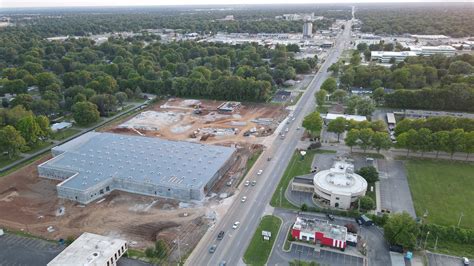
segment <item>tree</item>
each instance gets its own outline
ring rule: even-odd
[[[352,148],[357,145],[357,142],[359,138],[359,130],[357,129],[350,129],[346,135],[346,137],[344,140],[346,145],[350,147],[352,153]]]
[[[326,99],[327,95],[327,91],[323,89],[321,89],[315,94],[317,105],[320,106],[324,106]]]
[[[145,253],[146,257],[151,258],[153,258],[155,255],[154,248],[150,247],[149,247],[145,249]]]
[[[368,47],[367,43],[364,43],[362,42],[357,45],[357,49],[359,52],[363,52],[368,49]]]
[[[469,75],[472,71],[473,67],[469,63],[462,61],[455,61],[449,65],[449,73],[453,75],[463,74],[464,75]]]
[[[329,122],[327,129],[329,132],[333,132],[337,134],[338,140],[337,140],[339,143],[340,135],[340,134],[344,133],[346,125],[346,121],[343,117],[339,117]]]
[[[302,207],[300,208],[302,212],[306,212],[308,209],[308,205],[307,207],[306,203],[304,203],[300,206]]]
[[[73,105],[72,108],[73,116],[75,121],[80,125],[88,125],[92,123],[97,122],[99,119],[100,114],[95,104],[85,101],[87,102],[79,102]]]
[[[337,89],[333,92],[335,93],[332,93],[331,97],[334,99],[339,102],[343,102],[341,101],[346,97],[347,93],[345,90],[339,89]]]
[[[377,153],[380,153],[381,148],[382,149],[387,150],[391,147],[392,143],[389,134],[386,132],[381,132],[375,131],[372,140],[372,148],[376,149]]]
[[[383,87],[379,87],[375,89],[372,94],[372,99],[378,104],[380,104],[381,101],[383,101],[385,93],[385,92]]]
[[[304,118],[302,126],[314,137],[319,136],[319,134],[322,128],[323,122],[319,112],[312,112]]]
[[[350,60],[350,63],[353,65],[359,65],[361,62],[360,52],[358,51],[354,51]]]
[[[375,111],[375,107],[373,103],[370,99],[363,99],[357,102],[357,113],[358,115],[369,116]]]
[[[422,152],[421,156],[423,157],[425,151],[426,152],[431,151],[433,148],[432,134],[431,130],[430,130],[426,128],[422,128],[418,130],[417,135],[417,142],[416,140],[417,149],[421,151]]]
[[[36,121],[40,129],[40,133],[39,136],[43,138],[45,138],[49,136],[51,132],[50,123],[49,119],[47,117],[43,115],[40,115],[36,117]]]
[[[16,127],[20,133],[27,143],[29,145],[35,144],[38,140],[38,139],[41,134],[41,130],[33,115],[29,115],[29,116],[23,118],[19,120]]]
[[[374,131],[372,129],[368,128],[364,128],[359,131],[359,147],[364,150],[364,154],[368,148],[371,147],[373,135],[374,135]]]
[[[384,235],[386,239],[390,244],[395,245],[400,245],[407,249],[413,249],[415,246],[417,237],[419,233],[419,228],[417,222],[406,212],[400,213],[392,214],[386,223],[384,227]]]
[[[454,129],[448,133],[447,146],[446,144],[447,150],[450,154],[452,159],[455,152],[459,152],[462,151],[464,143],[464,137],[463,139],[464,134],[464,130],[462,129]]]
[[[21,148],[25,145],[26,145],[26,143],[25,139],[21,136],[20,132],[16,130],[13,126],[8,125],[4,127],[4,128],[0,130],[0,147],[2,151],[6,151],[7,152],[10,159],[11,159],[19,153]]]
[[[329,93],[333,93],[337,88],[337,82],[335,78],[329,77],[331,78],[326,79],[321,86],[321,88]]]
[[[375,201],[369,196],[362,196],[359,200],[360,206],[359,206],[361,209],[366,211],[371,210],[375,208]]]
[[[417,132],[413,129],[411,129],[406,132],[404,132],[397,136],[396,141],[397,139],[397,146],[407,149],[407,156],[408,156],[410,151],[416,151],[417,149],[416,143],[417,139]]]
[[[466,132],[464,136],[464,151],[466,154],[466,160],[470,159],[469,158],[469,155],[474,152],[474,131],[470,131],[472,132]]]
[[[169,252],[169,248],[167,244],[164,240],[161,239],[155,242],[155,256],[160,259],[164,259],[168,256]]]
[[[120,105],[123,106],[123,104],[128,98],[127,94],[124,92],[117,92],[115,95],[116,98]]]
[[[363,177],[368,183],[374,183],[378,181],[379,181],[379,174],[374,166],[366,166],[361,168],[360,168],[356,173]]]
[[[439,152],[442,151],[447,151],[447,147],[449,135],[449,132],[447,131],[439,131],[434,133],[433,134],[432,138],[433,144],[433,149],[436,150],[436,158],[438,158]]]

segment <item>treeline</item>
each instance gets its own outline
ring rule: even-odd
[[[449,131],[445,130],[434,132],[427,128],[422,128],[418,130],[411,129],[398,135],[396,138],[398,147],[407,149],[407,157],[410,152],[415,152],[420,151],[423,157],[424,152],[436,151],[436,157],[438,157],[439,152],[446,152],[452,156],[457,152],[463,152],[467,153],[466,159],[468,158],[469,154],[474,152],[474,131],[466,132],[460,128]]]
[[[0,109],[0,151],[8,153],[9,158],[14,158],[21,151],[25,152],[36,145],[37,143],[46,139],[50,136],[51,132],[49,124],[49,120],[45,115],[35,116],[31,111],[27,111],[22,105],[9,109]]]
[[[357,7],[356,17],[362,21],[361,31],[366,32],[372,32],[376,34],[401,35],[406,33],[415,34],[441,34],[454,37],[474,36],[474,8],[472,3],[450,3],[441,4],[437,3],[422,4],[402,4],[362,5]]]
[[[410,119],[406,118],[398,122],[394,130],[396,136],[402,133],[406,132],[411,129],[418,130],[422,128],[426,128],[434,132],[446,130],[446,131],[450,131],[456,129],[462,129],[467,132],[474,131],[474,119],[466,118],[459,118],[447,116],[440,117],[432,117],[425,119]]]
[[[146,9],[140,8],[101,8],[74,10],[63,9],[41,10],[35,10],[33,15],[26,10],[27,15],[16,12],[12,15],[12,22],[25,27],[32,32],[45,36],[68,35],[82,36],[107,32],[120,31],[131,31],[136,32],[146,29],[167,28],[180,30],[184,32],[215,33],[219,31],[255,33],[262,32],[274,33],[295,32],[302,32],[302,21],[291,21],[275,20],[275,16],[281,15],[285,13],[308,13],[315,12],[315,16],[325,16],[323,20],[315,21],[315,29],[327,29],[335,19],[349,19],[351,15],[350,6],[328,6],[300,5],[285,8],[277,7],[241,7],[230,10],[204,9],[198,10],[186,8],[157,8],[151,7]],[[220,21],[227,15],[234,15],[235,21]],[[25,15],[29,19],[24,19]]]
[[[317,57],[298,61],[293,58],[295,47],[277,46],[275,50],[253,44],[235,45],[189,42],[178,42],[166,44],[156,42],[147,44],[133,37],[126,40],[119,38],[112,39],[100,45],[96,45],[89,39],[70,39],[63,42],[48,42],[36,36],[30,36],[25,32],[14,34],[2,32],[0,38],[7,46],[0,47],[0,65],[1,69],[0,96],[6,93],[17,94],[14,100],[1,102],[5,108],[21,105],[39,115],[53,116],[73,110],[73,105],[79,102],[90,102],[96,105],[101,115],[106,116],[112,113],[128,99],[140,97],[141,92],[153,93],[161,96],[172,96],[249,101],[267,101],[277,86],[283,84],[286,80],[295,78],[297,73],[308,73],[317,66]],[[94,110],[87,110],[91,117],[85,121],[97,121]],[[27,88],[37,88],[39,96],[29,92]],[[84,108],[91,106],[80,105]]]
[[[403,62],[393,65],[389,68],[372,63],[368,65],[360,65],[359,55],[355,52],[349,65],[345,66],[339,63],[330,67],[339,78],[340,88],[347,89],[354,87],[361,87],[371,89],[375,92],[378,88],[386,88],[395,89],[393,93],[385,94],[379,90],[375,100],[380,103],[385,102],[385,106],[396,108],[472,111],[474,110],[474,78],[472,74],[474,70],[474,56],[466,54],[452,57],[446,57],[442,55],[435,55],[428,57],[409,57]]]

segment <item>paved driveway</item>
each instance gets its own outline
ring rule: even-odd
[[[379,159],[377,162],[380,175],[380,188],[381,208],[390,210],[392,212],[400,212],[407,211],[412,217],[416,217],[412,198],[407,179],[407,175],[402,161],[390,160],[385,160]]]

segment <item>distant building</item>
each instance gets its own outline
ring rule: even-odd
[[[312,37],[312,32],[313,26],[312,22],[305,22],[303,26],[303,37],[310,38]]]
[[[366,121],[368,119],[364,116],[356,115],[338,114],[330,113],[325,114],[327,115],[322,115],[323,120],[324,118],[325,123],[327,123],[340,117],[341,117],[347,120],[354,120],[358,122]]]
[[[50,262],[46,266],[82,265],[95,266],[104,265],[112,266],[116,265],[118,260],[127,252],[128,248],[127,241],[85,232],[71,244],[68,246]]]
[[[407,57],[411,57],[418,56],[418,53],[413,51],[392,52],[390,51],[372,51],[371,54],[371,61],[376,61],[382,63],[389,63],[393,57],[395,61],[395,63],[396,63],[404,61]]]
[[[445,39],[449,39],[449,37],[444,35],[411,35],[412,38],[420,39],[425,40],[436,40]]]
[[[409,47],[411,51],[415,52],[420,55],[427,56],[429,56],[437,54],[442,54],[449,57],[450,56],[454,56],[456,51],[454,47],[446,45],[442,45],[438,46],[425,46],[417,47],[411,46]]]
[[[72,127],[72,123],[68,122],[58,122],[60,123],[55,123],[51,125],[51,128],[52,132],[58,132],[58,131],[66,129]]]
[[[402,116],[402,117],[415,119],[422,118],[437,117],[450,116],[448,117],[463,118],[474,119],[474,114],[470,113],[454,112],[441,111],[419,110],[415,110],[405,109],[407,110],[396,112],[394,112],[395,115]]]
[[[297,217],[295,222],[292,227],[291,232],[291,236],[296,239],[306,241],[312,242],[317,245],[318,243],[322,246],[326,246],[339,249],[344,251],[347,245],[347,228],[343,226],[333,224],[329,224],[328,220],[313,219],[309,218]]]

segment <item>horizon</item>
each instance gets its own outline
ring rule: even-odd
[[[119,8],[142,7],[171,7],[214,6],[253,6],[276,5],[305,5],[312,4],[317,5],[322,4],[327,5],[350,4],[395,4],[399,3],[404,4],[448,4],[469,3],[474,4],[474,0],[468,0],[452,2],[448,2],[440,0],[390,0],[386,1],[374,0],[340,0],[336,1],[324,0],[317,1],[305,0],[298,1],[297,3],[289,3],[285,0],[258,0],[254,1],[248,0],[241,1],[237,0],[230,0],[226,3],[221,3],[216,0],[208,0],[194,4],[194,0],[183,0],[179,2],[168,0],[158,3],[153,3],[153,0],[139,0],[135,1],[125,0],[102,0],[98,6],[94,0],[81,0],[65,2],[57,0],[47,0],[43,1],[35,0],[24,1],[12,0],[6,0],[1,3],[0,8],[5,9],[43,9],[66,8]]]

